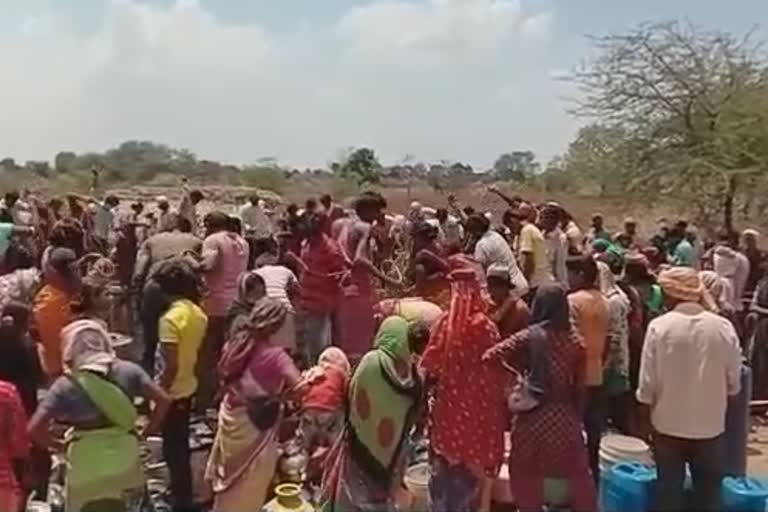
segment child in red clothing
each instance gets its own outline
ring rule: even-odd
[[[304,444],[310,454],[318,448],[332,446],[342,429],[344,418],[344,404],[351,371],[350,365],[346,356],[342,350],[336,347],[329,347],[322,352],[318,361],[318,365],[309,370],[304,380],[307,384],[301,403],[302,414],[300,427]]]

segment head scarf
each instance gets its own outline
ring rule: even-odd
[[[714,309],[714,305],[702,282],[698,272],[694,269],[687,267],[672,267],[662,271],[659,275],[658,281],[665,294],[680,301],[689,302],[695,302],[710,309]]]
[[[271,335],[278,331],[282,326],[287,315],[287,308],[282,302],[268,297],[263,297],[254,303],[247,319],[240,327],[239,331],[248,333],[251,337],[267,339]]]
[[[720,277],[715,271],[703,271],[699,273],[701,281],[705,288],[705,292],[710,296],[705,300],[711,300],[715,310],[725,314],[734,313],[734,306],[729,302],[730,290],[730,283],[727,279]]]
[[[447,333],[449,340],[457,341],[462,339],[474,319],[475,315],[488,313],[491,298],[488,294],[485,273],[480,265],[469,257],[462,255],[454,255],[447,259],[451,271],[447,277],[450,283],[451,297],[448,315]]]
[[[569,307],[565,290],[559,285],[553,283],[541,285],[537,290],[533,301],[530,324],[557,330],[570,330],[571,324],[570,320]]]
[[[628,299],[622,289],[618,286],[616,276],[611,269],[608,264],[601,261],[597,261],[598,271],[598,278],[601,291],[606,298],[610,298],[615,295],[620,295]]]
[[[318,366],[325,368],[334,368],[340,370],[344,375],[349,376],[351,372],[351,366],[345,353],[340,349],[336,347],[327,347],[320,355],[318,359]]]
[[[65,368],[72,372],[85,370],[97,372],[103,374],[107,374],[111,365],[115,362],[116,356],[110,342],[110,337],[103,324],[97,321],[86,319],[75,321],[69,324],[62,330],[63,348],[63,353],[62,357]]]
[[[247,321],[255,305],[256,301],[249,297],[247,288],[248,282],[255,274],[254,270],[240,274],[236,287],[237,290],[235,298],[229,310],[228,315],[229,334],[232,335],[240,329],[243,323]]]
[[[410,411],[415,404],[418,393],[417,378],[411,369],[411,354],[408,341],[408,322],[401,317],[389,317],[382,323],[375,340],[375,348],[363,357],[351,380],[349,394],[349,424],[355,440],[352,445],[364,452],[362,459],[369,462],[370,474],[385,482],[390,482],[393,466],[397,460],[403,439],[408,430]]]
[[[231,337],[224,346],[221,357],[218,363],[218,370],[220,379],[227,384],[239,379],[249,363],[253,351],[259,344],[267,341],[269,337],[281,328],[287,315],[287,308],[282,302],[265,297],[256,302],[247,318],[243,318],[238,325],[230,329]]]

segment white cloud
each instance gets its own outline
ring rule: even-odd
[[[30,17],[17,32],[0,34],[0,59],[4,68],[0,112],[0,157],[51,158],[57,150],[101,150],[128,138],[152,139],[189,148],[206,157],[245,163],[269,154],[292,164],[322,164],[347,145],[371,144],[388,160],[412,153],[423,159],[454,158],[481,164],[492,162],[501,151],[529,147],[549,155],[563,145],[570,126],[557,99],[558,89],[548,76],[549,41],[554,31],[553,12],[530,12],[520,0],[377,1],[346,11],[332,26],[305,25],[293,32],[277,33],[258,23],[224,24],[194,0],[178,0],[170,7],[149,6],[136,0],[113,0],[94,32],[84,33],[53,13]]]
[[[363,48],[409,50],[432,50],[436,52],[457,52],[461,53],[494,50],[515,39],[546,30],[538,15],[531,15],[525,12],[520,0],[429,0],[422,2],[393,0],[370,4],[350,10],[338,23],[338,31]]]

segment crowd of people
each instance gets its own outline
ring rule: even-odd
[[[202,216],[198,210],[205,194],[185,184],[179,206],[160,196],[151,212],[139,201],[126,208],[113,194],[100,199],[75,195],[45,202],[28,193],[7,193],[0,207],[0,423],[0,511],[22,511],[29,495],[45,496],[52,452],[66,453],[65,512],[140,511],[146,502],[146,484],[140,454],[143,437],[161,435],[172,506],[179,512],[195,510],[189,439],[191,417],[217,411],[218,425],[205,476],[213,490],[213,512],[258,511],[270,495],[280,453],[281,429],[291,414],[300,418],[297,434],[312,460],[322,461],[308,477],[320,487],[319,502],[325,511],[391,511],[415,440],[425,436],[429,445],[429,507],[436,512],[479,510],[484,488],[508,457],[510,489],[520,511],[539,511],[552,500],[553,487],[565,490],[571,510],[596,511],[600,438],[609,430],[645,439],[653,446],[658,472],[658,509],[682,510],[686,462],[690,466],[696,510],[719,510],[719,483],[726,471],[722,456],[727,400],[739,392],[742,360],[753,365],[756,395],[768,392],[768,279],[758,231],[723,232],[710,244],[684,222],[660,223],[652,237],[641,239],[638,223],[628,218],[620,232],[611,234],[598,214],[584,233],[562,204],[537,204],[490,189],[508,205],[497,225],[492,215],[455,202],[436,210],[414,202],[403,215],[387,215],[387,201],[377,192],[362,193],[347,210],[327,195],[274,212],[256,195],[232,213],[216,207]],[[111,320],[117,303],[129,311],[127,330],[142,353],[135,362],[118,358]]]

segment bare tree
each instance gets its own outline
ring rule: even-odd
[[[567,78],[578,86],[580,95],[574,102],[571,112],[625,133],[634,157],[626,170],[627,189],[660,195],[673,194],[679,198],[693,198],[716,202],[723,209],[725,226],[732,229],[734,203],[746,183],[762,177],[768,169],[768,113],[764,99],[756,110],[754,100],[768,92],[768,75],[760,43],[755,41],[751,32],[740,38],[718,31],[707,31],[686,23],[666,22],[643,25],[628,34],[590,37],[598,56],[581,66]]]

